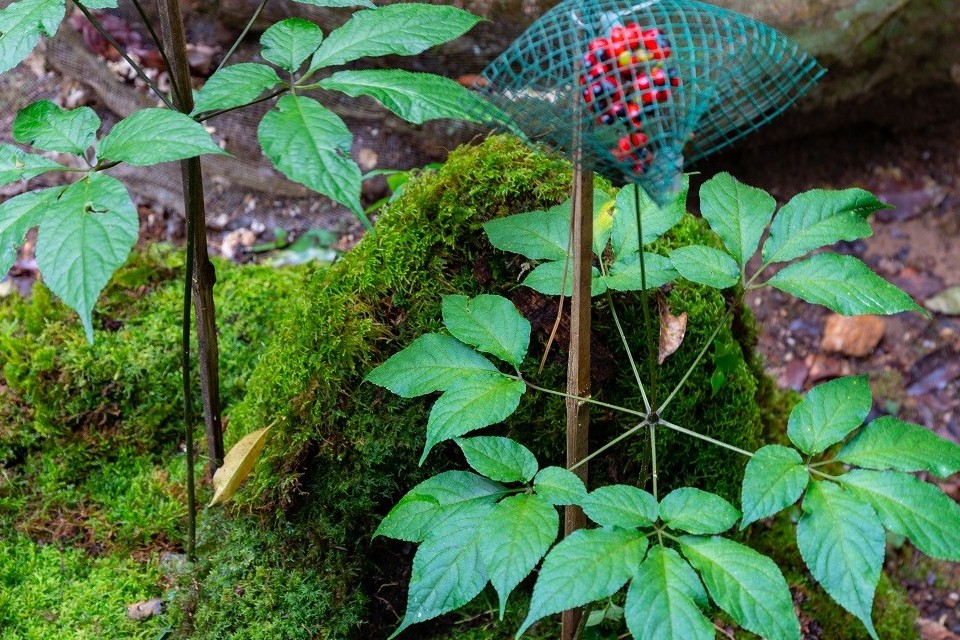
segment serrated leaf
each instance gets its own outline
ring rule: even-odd
[[[0,144],[0,187],[18,180],[28,180],[51,170],[65,169],[64,165],[38,155],[30,154],[11,144]]]
[[[484,229],[491,244],[499,250],[520,254],[531,260],[564,260],[567,252],[570,226],[569,214],[565,215],[561,210],[555,208],[548,211],[535,211],[512,215],[488,221],[484,225]]]
[[[711,621],[701,613],[699,606],[707,606],[707,595],[698,577],[691,567],[673,550],[656,544],[651,549],[630,584],[624,606],[627,626],[635,640],[663,640],[672,639],[695,640],[712,640],[715,636],[715,629]]]
[[[264,31],[260,38],[260,42],[263,48],[261,54],[264,59],[290,72],[295,72],[309,56],[317,50],[323,39],[323,34],[319,26],[307,20],[300,18],[288,18],[274,24]]]
[[[770,236],[764,244],[762,252],[764,263],[783,262],[799,257],[815,249],[836,243],[841,240],[850,241],[871,236],[872,230],[867,220],[868,216],[877,211],[889,207],[865,190],[856,188],[839,191],[816,189],[796,195],[776,214],[770,229]]]
[[[422,482],[409,491],[385,517],[373,535],[384,536],[411,542],[420,542],[445,522],[465,510],[473,510],[486,505],[491,505],[506,493],[506,489],[500,484],[471,472],[463,471],[447,471]]]
[[[97,145],[97,152],[100,159],[119,161],[138,166],[146,166],[208,154],[229,155],[216,144],[203,126],[185,114],[161,108],[146,108],[138,111],[117,123]]]
[[[453,382],[432,407],[428,421],[425,448],[419,463],[422,464],[433,447],[440,442],[458,437],[475,430],[503,421],[515,411],[526,386],[521,382],[498,374],[479,376],[475,375]]]
[[[842,315],[848,316],[874,314],[889,315],[904,311],[916,311],[927,314],[909,295],[872,272],[868,266],[854,256],[821,253],[802,261],[789,265],[768,280],[767,284],[814,304],[820,304]]]
[[[872,406],[871,391],[866,376],[856,376],[836,379],[813,387],[802,401],[795,406],[788,419],[787,434],[791,441],[805,454],[816,455],[842,440],[865,420]]]
[[[626,528],[651,527],[657,519],[657,502],[653,495],[637,487],[625,485],[608,485],[590,492],[580,503],[587,516],[602,526],[612,526]]]
[[[861,621],[874,639],[878,637],[872,623],[871,616],[874,595],[882,567],[885,548],[885,535],[880,521],[871,506],[831,482],[811,482],[802,505],[804,513],[797,525],[797,543],[802,557],[810,572],[832,598]]]
[[[534,489],[536,493],[552,504],[557,505],[563,505],[580,504],[586,496],[587,492],[584,484],[580,477],[568,470],[561,467],[546,467],[538,472],[534,479]]]
[[[960,506],[935,486],[903,473],[854,470],[838,479],[852,493],[873,507],[885,527],[893,532],[907,537],[922,552],[934,558],[960,562]]]
[[[82,155],[94,141],[101,122],[96,113],[88,107],[81,107],[68,111],[48,100],[41,100],[32,103],[18,112],[13,123],[13,136],[16,141],[44,150],[57,151]]]
[[[208,506],[225,503],[231,499],[238,489],[240,485],[253,469],[265,445],[271,426],[247,434],[239,440],[225,455],[222,466],[216,470],[212,479],[214,494]]]
[[[472,438],[458,438],[457,443],[461,448],[469,465],[479,473],[495,481],[508,482],[529,482],[537,472],[538,464],[534,454],[528,449],[510,438],[500,437],[474,437]]]
[[[414,124],[421,124],[430,120],[446,118],[478,122],[483,122],[481,117],[486,111],[482,98],[451,79],[433,74],[391,69],[386,70],[371,69],[338,72],[320,81],[320,86],[325,89],[339,91],[353,97],[364,95],[375,99],[388,109],[403,119]]]
[[[794,449],[779,445],[767,445],[758,450],[749,461],[745,470],[741,494],[743,514],[740,530],[756,521],[773,515],[796,502],[801,496],[809,481],[809,473],[804,465],[800,454]]]
[[[320,7],[341,8],[357,6],[361,6],[369,8],[377,8],[370,0],[294,0],[301,3]]]
[[[612,211],[613,203],[609,195],[601,189],[593,189],[593,252],[599,256],[604,250],[612,232]],[[567,233],[569,233],[573,206],[573,198],[569,198],[563,202],[549,209],[548,213],[559,216],[563,218]],[[562,245],[566,251],[568,236],[564,235]]]
[[[225,67],[214,73],[194,96],[195,102],[193,114],[242,106],[253,101],[265,91],[271,89],[280,84],[281,80],[274,68],[262,64],[252,63],[241,63]]]
[[[339,65],[364,57],[378,57],[392,54],[403,55],[416,55],[434,46],[458,38],[479,22],[480,18],[460,9],[451,6],[404,3],[355,12],[346,23],[329,34],[312,59],[309,73],[322,67]]]
[[[939,437],[925,427],[901,421],[892,417],[886,416],[878,418],[865,427],[843,447],[836,457],[837,460],[850,464],[873,469],[885,470],[889,469],[908,472],[927,471],[945,479],[960,470],[960,445]]]
[[[542,263],[532,270],[523,281],[523,284],[545,295],[552,296],[562,295],[571,296],[573,287],[573,272],[572,265],[565,269],[565,264],[563,260]],[[605,279],[601,277],[600,272],[596,267],[592,267],[591,296],[601,295],[606,289]],[[563,288],[565,271],[566,273],[566,287]]]
[[[419,547],[415,556],[408,591],[407,609],[403,621],[389,638],[394,638],[410,625],[429,620],[454,610],[466,604],[481,592],[488,579],[480,549],[480,530],[494,506],[484,505],[467,513],[462,513],[431,533]]]
[[[652,243],[676,225],[686,212],[686,203],[690,180],[685,176],[683,186],[674,199],[662,206],[653,201],[644,190],[635,185],[622,188],[617,194],[611,239],[611,245],[614,261],[618,262],[639,251],[638,236],[636,199],[639,198],[639,207],[643,229],[643,246]]]
[[[427,334],[418,338],[403,350],[394,355],[367,375],[365,380],[386,388],[403,397],[414,397],[437,391],[444,391],[468,378],[483,377],[489,379],[494,374],[493,379],[501,375],[491,362],[453,337],[437,334]]]
[[[45,283],[52,292],[78,313],[85,330],[88,341],[93,342],[92,310],[101,292],[115,270],[125,262],[138,236],[139,218],[135,207],[125,187],[116,179],[101,173],[96,173],[70,185],[44,215],[40,223],[36,248],[37,262]]]
[[[277,103],[277,107],[266,114],[258,127],[258,137],[264,153],[279,171],[289,178],[346,206],[355,213],[363,212],[360,202],[361,172],[358,166],[351,158],[352,134],[340,118],[315,100],[303,96],[285,95]]]
[[[30,54],[39,41],[41,35],[54,36],[65,13],[65,0],[21,0],[11,3],[0,11],[0,73],[4,73],[14,67]]]
[[[6,275],[16,260],[18,247],[23,243],[26,234],[29,229],[40,224],[44,214],[53,204],[66,187],[52,187],[46,189],[24,193],[14,197],[0,204],[0,278]]]
[[[519,368],[528,350],[531,328],[529,321],[521,315],[512,302],[500,296],[492,295],[480,295],[471,299],[463,295],[449,295],[443,297],[442,310],[444,324],[453,336],[483,352],[491,354]]]
[[[724,244],[737,263],[742,267],[757,250],[763,231],[770,222],[776,207],[776,202],[773,197],[761,189],[742,184],[727,173],[720,173],[704,183],[700,190],[701,212],[715,233],[723,240]]]
[[[706,537],[684,536],[680,540],[683,555],[699,573],[714,602],[744,628],[772,640],[800,640],[799,622],[794,611],[792,597],[784,577],[772,560],[745,546],[720,537]]]
[[[517,495],[505,498],[496,505],[487,517],[480,535],[480,548],[490,580],[499,595],[500,609],[500,618],[502,621],[509,594],[536,566],[556,539],[559,531],[559,516],[555,507],[538,495]]]
[[[667,257],[644,251],[644,263],[645,275],[641,270],[639,254],[634,253],[619,261],[612,264],[607,275],[603,277],[603,281],[609,289],[622,292],[642,290],[643,278],[644,274],[647,290],[658,288],[678,278],[679,273]]]
[[[718,289],[722,289],[735,286],[740,278],[740,270],[737,264],[727,253],[711,247],[700,245],[691,245],[676,249],[670,253],[670,260],[676,270],[687,280]]]
[[[659,506],[659,518],[671,528],[694,534],[715,534],[723,532],[732,527],[740,516],[740,512],[722,497],[693,487],[683,487],[673,491],[662,499]]]
[[[608,597],[623,587],[642,563],[648,544],[646,537],[637,531],[618,529],[601,529],[585,530],[581,529],[567,537],[555,546],[545,558],[535,585],[528,615],[516,634],[518,638],[534,623],[543,617]]]

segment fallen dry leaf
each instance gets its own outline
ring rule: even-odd
[[[952,632],[938,622],[927,618],[919,618],[917,623],[921,636],[922,640],[960,640],[960,636]]]
[[[844,316],[833,314],[827,318],[824,330],[821,346],[824,351],[833,352],[856,357],[863,357],[872,354],[883,337],[885,332],[885,323],[883,319],[875,315]]]
[[[684,340],[688,316],[686,311],[677,316],[673,316],[665,297],[661,294],[658,298],[658,304],[660,320],[659,353],[658,361],[661,365],[668,356],[676,352]]]
[[[223,465],[215,473],[212,481],[214,489],[214,495],[209,506],[226,502],[234,495],[242,482],[250,473],[264,447],[270,426],[248,434],[235,444],[225,456]]]
[[[132,604],[127,605],[127,618],[134,620],[144,620],[152,616],[159,615],[162,613],[162,601],[159,599],[153,599]]]
[[[931,311],[948,315],[960,315],[960,286],[952,286],[940,292],[936,295],[926,300],[925,305]]]

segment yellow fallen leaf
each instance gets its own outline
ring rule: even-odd
[[[212,480],[214,491],[214,496],[208,506],[211,506],[229,501],[236,492],[239,486],[252,470],[264,447],[267,435],[271,427],[268,427],[249,433],[236,443],[225,456],[223,466],[216,470]]]
[[[683,312],[678,316],[673,316],[665,297],[661,294],[657,297],[658,302],[660,321],[659,352],[658,362],[661,364],[680,347],[684,339],[687,323],[687,312]]]

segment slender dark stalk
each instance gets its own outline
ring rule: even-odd
[[[286,85],[282,88],[274,91],[245,104],[234,107],[226,108],[210,112],[194,119],[197,121],[202,122],[224,114],[264,102],[276,97],[290,90]]]
[[[153,26],[152,21],[146,13],[140,0],[132,0],[134,6],[157,48],[167,70],[171,85],[174,95],[182,95],[178,85],[177,80],[170,70],[172,67],[166,53],[166,50],[161,39],[156,32]]]
[[[151,79],[146,76],[141,66],[132,60],[121,45],[107,32],[97,18],[78,0],[73,0],[73,2],[105,40],[115,48],[137,74],[140,78],[160,99],[170,109],[175,110],[175,106],[170,100]]]
[[[234,53],[251,28],[269,0],[261,0],[261,1],[248,21],[241,33],[216,68],[215,72],[220,70],[226,63]]]
[[[634,183],[634,203],[638,232],[638,244],[641,273],[641,294],[645,336],[647,343],[647,358],[649,374],[649,401],[651,405],[656,406],[657,385],[656,376],[656,362],[658,358],[657,344],[653,339],[653,331],[650,317],[649,300],[649,295],[646,284],[646,276],[643,241],[642,217],[640,209],[639,184]]]
[[[183,406],[187,471],[186,476],[187,498],[187,539],[186,550],[188,562],[193,562],[195,558],[196,532],[196,497],[194,473],[195,460],[194,453],[192,402],[192,389],[190,375],[191,306],[191,298],[192,288],[190,284],[193,277],[193,243],[194,239],[191,228],[192,220],[187,217],[187,246],[185,276],[183,295],[182,337],[181,341],[182,361]]]

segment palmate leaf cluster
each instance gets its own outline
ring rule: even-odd
[[[420,544],[413,563],[406,615],[396,632],[464,606],[490,582],[499,596],[501,613],[510,594],[525,577],[537,570],[528,616],[517,632],[518,637],[543,617],[576,607],[605,602],[626,587],[622,608],[607,603],[592,621],[617,608],[633,638],[708,639],[716,635],[710,612],[719,608],[744,629],[770,639],[799,639],[800,631],[788,585],[774,561],[723,535],[739,522],[739,530],[800,503],[795,537],[807,569],[833,599],[863,622],[868,633],[876,638],[871,616],[888,531],[906,537],[923,552],[935,558],[960,561],[960,508],[936,487],[910,474],[918,471],[946,477],[960,470],[960,448],[917,426],[886,416],[863,425],[873,403],[866,377],[843,378],[817,386],[792,411],[786,432],[792,446],[770,444],[752,454],[743,479],[741,512],[718,495],[690,487],[676,489],[659,500],[641,488],[623,485],[601,486],[589,492],[576,475],[559,467],[540,468],[532,453],[517,441],[498,437],[464,437],[508,417],[528,388],[517,372],[529,345],[529,323],[504,298],[482,295],[475,298],[448,296],[443,301],[444,332],[423,336],[370,373],[367,380],[410,398],[442,391],[429,416],[423,460],[437,443],[453,438],[473,471],[449,471],[415,486],[386,517],[376,534]],[[671,280],[682,277],[719,288],[771,285],[845,313],[891,313],[918,308],[911,299],[855,259],[830,253],[807,254],[840,240],[870,235],[867,215],[885,206],[864,190],[814,191],[796,196],[774,218],[775,204],[768,195],[722,174],[703,185],[704,216],[719,237],[716,245],[683,247],[661,257]],[[639,245],[652,243],[683,215],[685,193],[673,204],[660,207],[625,187],[614,199],[600,193],[595,201],[595,254],[600,293],[611,285],[612,266],[639,259]],[[569,234],[569,202],[549,210],[528,212],[485,224],[492,245],[538,262],[523,283],[548,294],[559,294]],[[595,526],[559,540],[559,506],[578,504]],[[761,269],[748,279],[745,265],[760,248],[763,229],[772,222],[770,237],[763,245]],[[769,265],[801,257],[761,285],[752,284]],[[843,288],[833,283],[837,264],[853,266]],[[638,199],[644,227],[642,239],[635,224]],[[823,260],[834,261],[826,275],[816,265]],[[640,288],[639,276],[629,280],[631,290]]]

